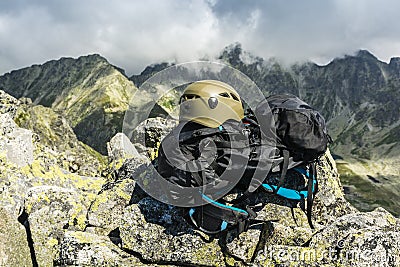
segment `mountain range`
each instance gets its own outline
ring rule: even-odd
[[[299,63],[288,66],[273,58],[265,59],[255,56],[243,50],[240,44],[234,44],[225,48],[216,59],[241,71],[253,80],[266,96],[277,93],[289,93],[297,95],[322,112],[328,123],[329,132],[334,141],[330,148],[336,158],[347,197],[360,209],[368,210],[378,206],[383,206],[398,216],[399,204],[395,202],[400,193],[399,177],[400,147],[400,58],[392,58],[389,63],[382,62],[369,52],[362,50],[355,54],[334,59],[327,65],[321,66],[311,62]],[[122,69],[111,64],[104,58],[99,55],[80,56],[78,59],[64,58],[9,72],[0,77],[0,89],[17,98],[25,97],[32,99],[33,104],[49,107],[66,118],[80,141],[90,146],[102,154],[106,154],[106,143],[115,133],[120,132],[125,111],[129,108],[129,101],[140,85],[155,73],[172,65],[171,63],[157,63],[147,67],[142,73],[128,77]],[[171,94],[176,98],[159,104],[152,115],[165,114],[172,108],[165,105],[176,103],[178,94]]]
[[[0,88],[16,98],[25,97],[31,98],[34,104],[50,107],[64,116],[70,123],[79,140],[91,146],[102,153],[106,154],[106,144],[121,128],[124,115],[129,105],[129,100],[137,88],[125,75],[123,70],[108,63],[106,59],[96,54],[95,55],[83,56],[77,59],[65,58],[49,61],[42,65],[35,65],[8,73],[0,77]]]

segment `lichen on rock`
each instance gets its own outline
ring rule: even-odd
[[[6,93],[0,88],[0,114],[9,114],[11,118],[14,118],[15,115],[18,107],[21,103],[19,100]]]

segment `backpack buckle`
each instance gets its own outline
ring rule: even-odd
[[[251,129],[244,128],[246,129],[242,129],[241,132],[244,136],[248,137],[249,136],[251,131],[249,130]]]

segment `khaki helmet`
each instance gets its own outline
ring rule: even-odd
[[[198,81],[191,84],[185,89],[180,99],[180,114],[179,121],[193,121],[208,127],[215,128],[219,126],[226,121],[230,119],[237,121],[240,121],[244,116],[243,106],[240,98],[236,90],[226,83],[214,80],[201,80],[203,81]]]

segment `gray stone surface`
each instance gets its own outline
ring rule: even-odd
[[[33,162],[33,152],[34,148],[33,144],[32,133],[30,130],[19,128],[8,113],[0,114],[0,149],[6,152],[7,159],[11,162],[15,164],[19,167],[23,167]]]
[[[107,145],[108,154],[109,160],[114,161],[123,160],[128,158],[137,157],[141,157],[141,156],[135,147],[130,141],[128,137],[125,134],[121,133],[117,133],[110,141]]]

